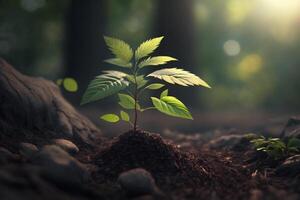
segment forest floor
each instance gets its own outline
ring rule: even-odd
[[[102,138],[94,143],[100,143],[95,148],[73,141],[80,151],[71,154],[71,158],[65,159],[64,154],[57,151],[56,154],[50,153],[50,157],[54,155],[54,164],[48,160],[41,164],[40,160],[47,154],[47,149],[42,147],[53,143],[53,138],[40,134],[30,134],[2,135],[0,142],[1,149],[0,188],[0,193],[5,200],[18,199],[141,199],[210,199],[214,200],[223,199],[248,199],[252,200],[273,199],[300,199],[300,165],[295,166],[281,167],[286,159],[273,160],[255,151],[243,132],[232,130],[218,130],[205,133],[187,134],[171,131],[164,131],[161,135],[142,131],[134,132],[130,131],[113,138]],[[129,188],[125,189],[120,186],[120,174],[139,167],[150,173],[146,177],[146,181],[133,178],[134,184],[143,185],[142,189],[137,186],[128,186],[142,191],[133,191]],[[38,156],[28,155],[28,148],[22,151],[19,144],[23,142],[34,144],[42,153]],[[36,169],[28,166],[36,166],[51,165],[50,171],[36,174]],[[80,177],[80,181],[73,180],[70,176],[74,178],[74,174]],[[8,150],[13,156],[2,152]],[[86,171],[88,178],[82,176]],[[68,174],[68,170],[76,172]],[[155,183],[151,183],[152,177]]]
[[[0,89],[1,93],[0,102],[0,200],[97,200],[101,199],[114,200],[121,200],[132,199],[138,200],[171,199],[177,200],[186,199],[208,200],[231,199],[245,199],[249,200],[282,199],[295,200],[300,199],[300,154],[275,160],[262,153],[257,152],[253,147],[246,136],[249,131],[267,136],[287,138],[292,137],[300,137],[300,117],[290,118],[281,114],[270,114],[256,112],[235,114],[229,113],[219,113],[194,114],[195,120],[186,121],[166,118],[151,112],[143,117],[140,126],[151,132],[140,131],[124,131],[129,127],[117,126],[113,129],[105,124],[98,124],[99,129],[88,119],[98,119],[99,110],[91,107],[83,112],[90,118],[84,117],[64,99],[58,87],[53,83],[44,79],[28,77],[20,73],[2,59],[0,59]],[[96,125],[99,120],[94,120]]]

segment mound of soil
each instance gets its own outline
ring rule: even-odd
[[[143,168],[151,172],[159,184],[172,183],[180,184],[181,183],[194,183],[201,184],[209,182],[210,178],[204,167],[201,166],[201,160],[196,158],[194,154],[190,153],[181,152],[176,145],[166,142],[157,134],[151,134],[146,132],[138,131],[136,132],[130,131],[114,139],[108,147],[99,153],[96,157],[96,163],[100,168],[99,173],[112,180],[116,180],[119,174],[130,169],[137,168]]]
[[[115,182],[119,174],[125,171],[135,168],[143,168],[150,172],[154,177],[159,187],[166,191],[174,191],[178,192],[183,191],[187,194],[186,190],[192,191],[192,195],[204,197],[211,196],[213,192],[218,196],[223,196],[230,193],[232,194],[228,196],[237,196],[236,192],[245,192],[242,184],[248,177],[242,167],[238,166],[233,167],[231,161],[225,156],[207,152],[197,153],[185,152],[173,144],[164,140],[157,134],[153,134],[141,131],[136,132],[130,131],[112,140],[109,145],[96,155],[95,161],[99,168],[98,172],[94,177],[98,180]]]

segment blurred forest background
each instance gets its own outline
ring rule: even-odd
[[[171,89],[171,94],[181,97],[184,102],[190,103],[199,110],[206,113],[225,112],[236,112],[251,113],[258,112],[295,114],[300,111],[300,0],[184,0],[62,0],[58,1],[50,0],[0,0],[0,56],[7,60],[22,72],[34,76],[40,76],[55,80],[62,77],[73,77],[78,81],[80,89],[78,94],[66,94],[77,106],[81,96],[89,81],[103,70],[109,68],[102,60],[109,57],[109,52],[104,44],[103,35],[113,36],[125,40],[135,47],[141,42],[150,38],[162,35],[166,36],[160,48],[158,53],[173,56],[179,59],[179,63],[170,63],[170,67],[181,66],[197,74],[209,83],[213,89],[195,88]]]

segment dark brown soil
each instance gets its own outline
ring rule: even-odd
[[[249,195],[249,190],[254,183],[247,181],[251,178],[249,173],[240,165],[232,161],[229,153],[207,152],[188,152],[180,150],[175,144],[165,141],[157,134],[153,134],[141,131],[135,132],[130,131],[112,140],[108,146],[99,152],[95,157],[95,163],[99,166],[99,171],[94,176],[98,183],[104,183],[108,181],[115,182],[119,174],[130,169],[141,167],[149,171],[154,177],[159,187],[169,194],[179,193],[178,195],[190,196],[190,198],[200,198],[205,199],[210,198],[214,195],[227,199],[239,199]]]
[[[252,150],[248,148],[238,151],[210,150],[197,146],[190,145],[190,148],[185,147],[184,150],[172,141],[163,139],[160,135],[142,131],[134,132],[130,131],[111,140],[105,139],[99,140],[99,148],[91,148],[75,142],[80,148],[80,152],[76,156],[77,159],[88,165],[89,169],[92,174],[92,179],[84,186],[97,193],[94,199],[127,199],[127,197],[118,185],[116,181],[120,173],[135,168],[144,168],[152,174],[159,188],[169,197],[175,199],[249,199],[253,200],[266,199],[299,199],[300,187],[300,178],[294,177],[279,177],[274,174],[274,169],[282,162],[270,160],[262,155],[258,155]],[[18,135],[3,135],[0,139],[0,146],[6,148],[15,153],[18,153],[18,146],[20,142],[28,142],[33,143],[40,147],[51,142],[52,137],[38,133],[30,135],[22,133]],[[22,160],[14,162],[22,163]]]

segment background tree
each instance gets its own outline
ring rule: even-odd
[[[66,33],[65,56],[66,76],[74,77],[80,84],[78,96],[72,101],[78,103],[80,99],[79,96],[88,83],[89,80],[99,72],[99,67],[102,63],[104,56],[104,43],[102,39],[104,33],[106,13],[106,0],[72,0],[67,14],[66,23]]]
[[[201,67],[196,64],[195,59],[196,52],[195,51],[195,35],[194,12],[193,8],[194,4],[193,0],[165,0],[161,1],[157,1],[157,10],[155,19],[156,23],[156,31],[157,35],[163,35],[167,36],[164,42],[169,45],[163,45],[159,50],[162,55],[171,52],[174,57],[180,58],[179,63],[184,66],[186,70],[199,72],[199,70],[195,70],[196,66]],[[194,100],[199,98],[198,94],[185,89],[176,89],[180,97],[189,95],[189,98],[185,98],[188,103],[195,106],[199,103],[194,101]]]

